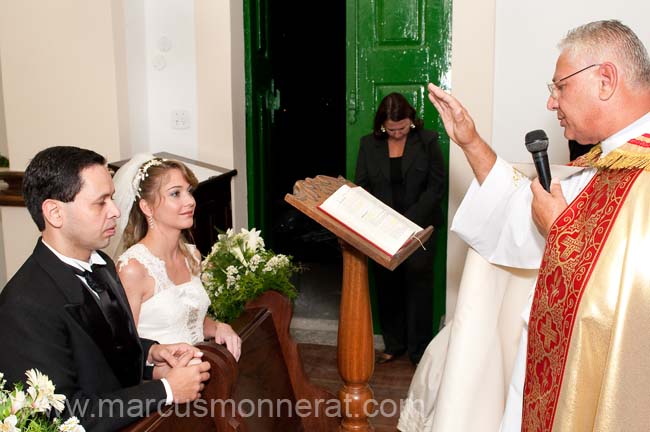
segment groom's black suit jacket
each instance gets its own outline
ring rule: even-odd
[[[113,343],[109,325],[93,295],[68,266],[64,263],[39,239],[33,253],[8,283],[0,294],[0,372],[4,372],[7,386],[26,379],[25,370],[36,368],[49,377],[56,387],[56,392],[66,395],[69,404],[64,415],[77,415],[87,430],[114,430],[133,422],[136,415],[146,415],[148,410],[165,401],[166,393],[161,380],[142,382],[147,353],[154,341],[138,338],[124,290],[118,279],[113,262],[108,256],[99,252],[108,264],[100,271],[126,313],[127,338],[119,344]]]

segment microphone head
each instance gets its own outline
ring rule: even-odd
[[[525,143],[526,147],[529,152],[534,153],[542,151],[546,151],[548,147],[548,139],[547,135],[544,130],[533,130],[535,131],[528,132],[525,136]]]

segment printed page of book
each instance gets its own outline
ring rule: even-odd
[[[343,185],[319,206],[320,209],[366,239],[388,255],[392,256],[415,234],[423,229],[360,187],[351,187]]]

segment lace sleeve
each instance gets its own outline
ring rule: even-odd
[[[122,254],[118,259],[118,271],[132,259],[134,259],[140,263],[147,271],[149,275],[155,282],[154,294],[162,290],[173,286],[173,284],[167,275],[164,261],[151,254],[149,250],[142,244],[139,243],[134,245]]]

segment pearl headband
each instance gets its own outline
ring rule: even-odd
[[[133,179],[132,184],[134,195],[134,201],[141,197],[141,182],[148,177],[148,169],[154,166],[159,166],[163,164],[166,160],[161,158],[153,158],[141,165]]]

